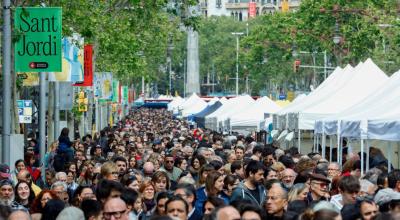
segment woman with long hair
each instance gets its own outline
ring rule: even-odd
[[[226,177],[217,171],[211,171],[207,176],[204,187],[200,187],[196,192],[196,199],[197,197],[195,204],[196,209],[201,210],[203,210],[203,206],[208,197],[212,196],[216,196],[224,200],[225,204],[229,204],[229,199],[224,193],[223,195],[224,183],[224,177]]]
[[[70,141],[69,134],[69,129],[65,127],[61,130],[61,132],[59,138],[58,137],[59,144],[58,148],[57,153],[62,154],[65,156],[65,162],[71,162],[73,159],[73,155],[74,153],[72,147],[73,143]]]
[[[199,172],[201,167],[203,167],[203,165],[207,163],[205,158],[204,157],[204,156],[197,154],[192,159],[190,165],[189,170],[191,173],[193,178],[197,181],[199,180]]]
[[[297,200],[306,201],[307,195],[309,191],[309,185],[302,183],[298,183],[293,185],[288,194],[288,202],[291,202]]]
[[[170,181],[168,175],[163,171],[156,171],[153,175],[151,180],[153,184],[155,187],[156,193],[162,192],[166,192],[169,191],[170,185]]]
[[[150,212],[155,206],[156,205],[155,198],[155,187],[151,181],[147,180],[140,185],[139,192],[143,201],[146,212]],[[147,216],[150,213],[146,213]]]
[[[34,199],[35,199],[35,195],[33,191],[28,182],[25,181],[21,181],[17,183],[15,187],[15,201],[19,204],[23,206],[28,210],[32,204]]]
[[[51,190],[42,190],[39,194],[34,200],[31,207],[30,212],[33,220],[37,219],[41,219],[43,212],[45,206],[48,201],[54,199],[58,199],[59,201],[59,198],[55,192]]]

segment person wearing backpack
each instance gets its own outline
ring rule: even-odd
[[[63,155],[64,160],[65,159],[64,164],[67,163],[71,162],[74,158],[74,152],[72,148],[72,143],[69,138],[69,129],[65,127],[62,130],[60,135],[58,139],[59,143],[57,154]]]

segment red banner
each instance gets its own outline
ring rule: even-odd
[[[78,83],[72,85],[74,86],[93,86],[93,46],[89,44],[84,46],[84,80],[82,83]]]
[[[249,17],[252,18],[256,17],[256,11],[257,13],[256,6],[256,2],[251,2],[250,1],[248,10],[249,12]]]

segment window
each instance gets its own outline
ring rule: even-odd
[[[221,8],[222,6],[222,2],[221,1],[223,0],[216,0],[216,8]]]

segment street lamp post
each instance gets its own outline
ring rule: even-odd
[[[233,32],[232,35],[236,36],[236,44],[237,42],[236,47],[236,96],[240,95],[239,94],[239,38],[242,34],[243,36],[243,32]]]

